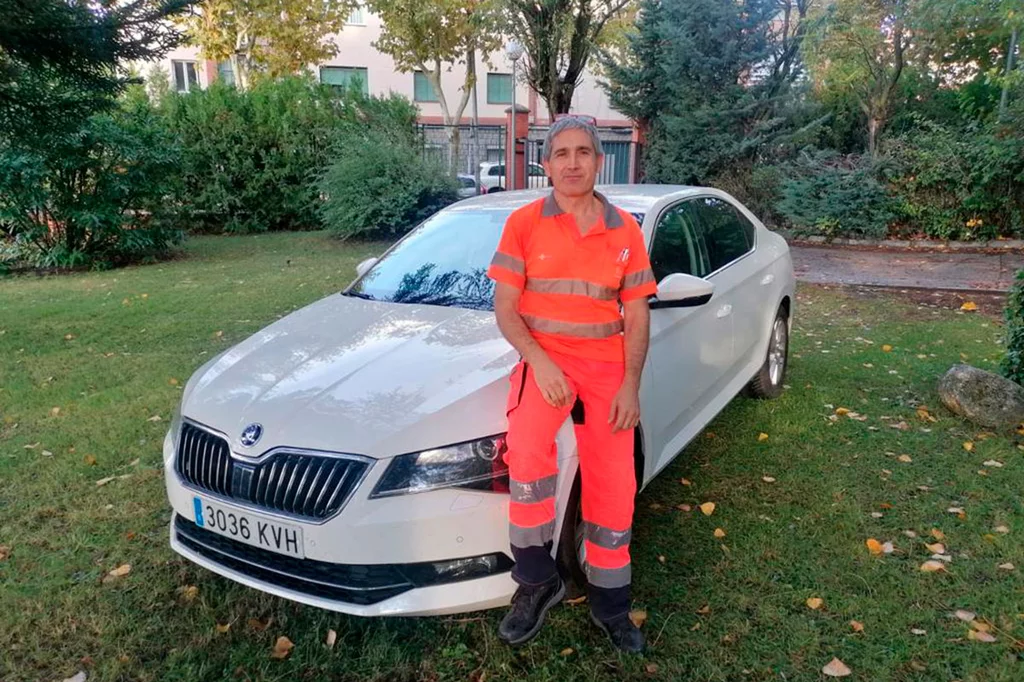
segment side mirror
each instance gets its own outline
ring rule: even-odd
[[[359,263],[356,268],[357,277],[361,277],[380,260],[376,257],[371,257]]]
[[[695,307],[703,305],[711,300],[714,290],[714,284],[704,279],[687,274],[679,273],[674,273],[667,276],[659,283],[655,300],[651,301],[650,308],[654,309],[665,308]]]

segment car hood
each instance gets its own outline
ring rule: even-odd
[[[492,312],[443,307],[369,301],[337,294],[320,300],[272,324],[211,361],[193,375],[184,391],[182,415],[226,435],[234,452],[254,456],[281,445],[364,455],[381,458],[496,434],[506,429],[504,405],[508,389],[508,373],[519,357],[500,334]],[[255,446],[245,447],[238,440],[244,428],[253,422],[263,425],[263,436]]]

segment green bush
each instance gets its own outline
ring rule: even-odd
[[[897,210],[899,231],[905,234],[943,239],[991,239],[996,237],[1017,235],[1024,231],[1024,137],[995,124],[971,126],[961,130],[916,117],[917,128],[886,141],[884,149],[888,158],[884,173]]]
[[[109,113],[95,114],[77,129],[56,133],[28,147],[0,141],[0,233],[5,241],[6,267],[13,267],[15,259],[22,265],[50,268],[92,267],[103,268],[166,257],[182,235],[171,226],[165,211],[173,191],[178,163],[177,149],[150,107],[134,102]]]
[[[799,234],[833,237],[885,238],[893,215],[890,201],[883,186],[876,181],[874,169],[869,162],[858,156],[820,153],[816,155],[805,154],[797,161],[786,166],[786,178],[782,183],[781,198],[775,206]]]
[[[1020,385],[1024,385],[1024,269],[1017,271],[1015,281],[1010,290],[1004,314],[1006,324],[1004,342],[1005,354],[1001,362],[1001,372],[1004,376]]]
[[[323,173],[319,186],[324,199],[320,211],[325,226],[342,239],[360,235],[389,238],[402,235],[431,214],[457,199],[457,184],[444,169],[424,158],[420,147],[407,136],[397,136],[387,131],[367,130],[363,135],[349,135],[342,141],[336,158]]]
[[[386,98],[368,97],[354,89],[341,92],[300,77],[261,81],[246,93],[217,83],[206,90],[165,97],[162,105],[169,127],[183,148],[181,192],[178,197],[181,221],[191,230],[241,232],[314,228],[319,226],[317,182],[340,139],[368,128],[380,128],[412,134],[417,110],[409,101],[394,95]]]
[[[738,164],[732,169],[716,176],[708,183],[713,187],[726,191],[735,197],[749,209],[763,222],[769,226],[779,226],[785,224],[785,218],[776,207],[782,183],[785,179],[782,167],[773,165],[758,165]]]

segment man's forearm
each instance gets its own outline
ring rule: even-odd
[[[638,388],[649,344],[650,313],[646,300],[641,299],[637,301],[631,301],[624,304],[624,324],[625,368],[624,383],[631,383]]]
[[[510,311],[498,311],[496,317],[499,329],[508,342],[516,349],[527,363],[534,365],[547,359],[547,355],[530,333],[520,314],[516,310]]]

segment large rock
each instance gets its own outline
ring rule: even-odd
[[[1006,429],[1014,428],[1024,421],[1024,388],[1017,384],[999,375],[965,364],[959,364],[952,367],[939,382],[938,393],[944,405],[952,411],[980,425],[991,428]]]

